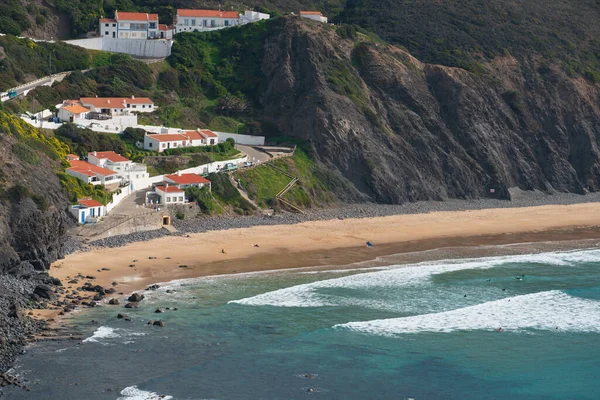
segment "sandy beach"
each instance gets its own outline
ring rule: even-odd
[[[294,225],[265,226],[160,238],[152,241],[136,243],[117,248],[102,248],[70,255],[51,266],[50,274],[62,280],[68,292],[87,281],[106,287],[114,287],[119,292],[125,294],[140,290],[154,283],[202,276],[290,268],[341,265],[370,260],[380,256],[448,247],[489,245],[600,238],[600,203],[506,209],[494,209],[391,216],[387,217],[306,222]],[[81,278],[77,284],[67,283],[79,274],[96,277],[92,280]],[[58,311],[47,310],[41,317],[53,318]],[[365,245],[368,240],[374,245],[369,248]]]

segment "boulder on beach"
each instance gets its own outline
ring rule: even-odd
[[[140,295],[139,293],[133,293],[130,297],[129,295],[128,301],[133,302],[138,302],[144,299],[144,295]]]
[[[111,294],[116,292],[117,291],[113,288],[108,288],[104,290],[105,294]]]
[[[160,288],[161,287],[157,284],[154,284],[149,286],[144,290],[156,290]]]
[[[135,303],[128,303],[126,304],[125,304],[124,308],[128,308],[131,309],[135,308],[139,308],[139,305]]]
[[[108,303],[111,305],[118,305],[120,304],[118,299],[114,298],[111,298]]]
[[[33,294],[34,294],[38,296],[43,299],[54,300],[55,298],[55,294],[50,286],[43,284],[39,284],[34,290]]]

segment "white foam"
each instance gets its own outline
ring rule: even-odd
[[[389,287],[393,288],[424,285],[428,283],[432,276],[443,273],[469,269],[485,269],[513,263],[536,263],[559,266],[569,266],[575,263],[600,261],[600,250],[586,250],[585,251],[559,252],[466,259],[446,260],[405,265],[392,266],[387,269],[373,272],[360,273],[339,278],[318,281],[313,283],[303,284],[229,302],[242,305],[261,306],[267,305],[281,307],[315,307],[348,305],[348,300],[318,292],[319,289],[332,288],[366,289],[377,287]]]
[[[340,328],[379,335],[389,336],[425,332],[445,332],[475,330],[492,330],[500,327],[507,331],[511,330],[515,331],[528,329],[579,332],[600,332],[600,302],[591,300],[572,297],[560,291],[547,291],[508,298],[444,312],[406,317],[358,322],[335,325],[334,328]]]
[[[94,332],[92,336],[87,338],[83,340],[84,343],[97,342],[104,342],[108,339],[114,338],[134,336],[143,336],[147,333],[130,331],[123,329],[113,328],[106,326],[101,326]],[[132,343],[131,341],[127,342],[124,343]]]
[[[146,391],[140,389],[136,386],[131,386],[124,389],[120,392],[121,397],[116,400],[169,400],[174,398],[168,395],[161,395],[154,392]]]

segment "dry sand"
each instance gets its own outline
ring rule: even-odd
[[[353,219],[307,222],[294,225],[266,226],[193,234],[188,237],[174,236],[133,244],[118,248],[101,248],[88,252],[73,254],[51,266],[50,274],[62,280],[68,290],[82,285],[83,279],[77,285],[66,283],[79,273],[97,277],[92,282],[109,288],[114,281],[118,292],[127,293],[145,288],[149,284],[199,276],[311,266],[340,265],[373,259],[377,256],[455,246],[470,246],[562,240],[600,238],[600,203],[576,204],[576,205],[429,213],[417,215],[403,215],[365,219]],[[373,242],[373,247],[367,248],[366,241]]]

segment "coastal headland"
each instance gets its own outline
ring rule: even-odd
[[[214,275],[306,267],[327,267],[372,260],[382,256],[452,247],[478,248],[482,246],[600,238],[600,203],[552,205],[532,207],[439,212],[369,218],[357,218],[304,222],[292,225],[259,226],[164,237],[114,248],[102,247],[72,254],[52,265],[50,274],[65,284],[63,298],[87,282],[116,290],[114,294],[106,295],[105,300],[115,297],[122,300],[124,295],[141,290],[152,284],[180,279]],[[62,306],[51,310],[37,311],[36,315],[47,318],[55,318]],[[77,295],[84,296],[95,293],[79,291]]]

